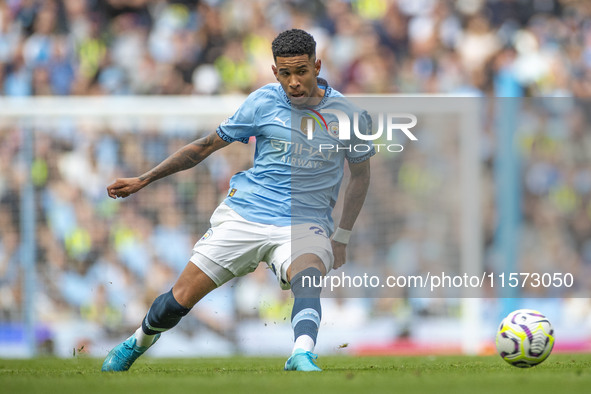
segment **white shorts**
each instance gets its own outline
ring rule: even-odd
[[[318,256],[325,265],[327,274],[331,269],[334,261],[330,240],[324,230],[319,226],[313,223],[282,227],[252,222],[245,219],[223,202],[214,212],[210,220],[212,226],[194,246],[191,261],[201,269],[219,286],[233,277],[242,276],[255,270],[261,261],[265,262],[273,271],[283,289],[289,289],[290,285],[287,279],[287,271],[292,261],[301,255],[310,253]]]

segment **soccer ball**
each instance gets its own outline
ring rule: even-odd
[[[528,368],[539,364],[547,358],[553,349],[554,341],[554,331],[550,322],[544,315],[537,311],[526,309],[521,309],[510,313],[507,317],[503,319],[498,329],[496,337],[496,348],[501,357],[508,363],[514,366],[522,368]]]

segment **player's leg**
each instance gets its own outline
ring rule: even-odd
[[[161,333],[174,327],[191,309],[198,301],[219,285],[193,262],[189,262],[170,291],[161,295],[155,299],[144,319],[141,326],[126,340],[111,350],[103,363],[102,371],[125,371],[129,369],[135,360],[157,341]],[[227,276],[219,284],[230,279],[230,274],[221,273]]]
[[[161,333],[175,326],[199,300],[212,290],[233,278],[253,271],[261,260],[263,247],[267,240],[268,226],[247,221],[222,202],[211,217],[211,227],[194,246],[190,261],[171,290],[157,298],[152,305],[142,323],[134,335],[111,351],[104,363],[103,370],[127,370],[131,364],[157,340]],[[123,355],[118,349],[123,346],[127,349]],[[111,364],[123,364],[114,367]],[[124,358],[120,363],[118,358]],[[127,358],[123,357],[132,354]]]
[[[265,259],[275,273],[282,288],[287,289],[291,288],[294,298],[291,321],[294,332],[294,344],[292,354],[285,364],[285,370],[312,371],[321,371],[314,362],[317,356],[313,353],[316,342],[321,316],[321,309],[320,298],[322,279],[332,267],[334,260],[330,240],[323,230],[317,225],[310,223],[289,227],[276,232],[275,242],[278,246]]]
[[[322,371],[313,361],[318,357],[313,352],[315,347],[322,313],[320,299],[322,278],[326,273],[326,266],[320,257],[315,254],[309,253],[300,256],[293,261],[287,270],[287,276],[294,298],[291,320],[294,333],[294,344],[291,357],[286,361],[285,370],[314,371]]]
[[[159,296],[154,301],[142,322],[142,326],[137,330],[135,335],[139,346],[148,347],[154,343],[157,335],[170,329],[177,325],[180,320],[187,314],[196,303],[211,291],[218,286],[203,270],[193,263],[189,262],[170,291]]]
[[[313,351],[317,339],[318,329],[321,318],[321,308],[320,297],[321,289],[320,285],[322,278],[326,273],[326,269],[323,263],[319,257],[313,254],[304,254],[296,259],[290,266],[287,271],[287,277],[289,281],[294,298],[294,303],[291,316],[294,333],[294,345],[293,350],[300,349],[307,351]]]

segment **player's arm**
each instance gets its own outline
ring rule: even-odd
[[[349,163],[349,168],[351,173],[351,177],[345,191],[343,210],[340,222],[338,228],[333,237],[338,233],[342,233],[341,229],[345,231],[351,231],[355,222],[364,203],[368,189],[370,180],[370,159],[359,163]],[[340,242],[332,238],[331,241],[334,257],[334,269],[338,268],[344,264],[346,260],[346,243]]]
[[[157,180],[177,172],[191,168],[199,163],[215,151],[228,145],[229,143],[220,138],[215,131],[204,138],[198,139],[186,145],[170,156],[153,169],[138,177],[128,178],[119,178],[112,184],[107,187],[108,197],[115,198],[120,197],[124,198],[140,190],[149,184]]]

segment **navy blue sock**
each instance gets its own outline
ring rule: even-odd
[[[174,327],[191,309],[180,305],[174,297],[171,289],[170,291],[161,295],[155,299],[144,319],[142,323],[142,328],[143,332],[149,335],[154,335],[158,333],[166,331]]]
[[[294,303],[291,318],[295,339],[302,335],[307,335],[312,338],[315,344],[318,333],[318,329],[321,318],[321,310],[320,297],[321,289],[320,285],[322,277],[321,272],[315,268],[308,268],[295,275],[291,282],[291,289],[294,295]]]

